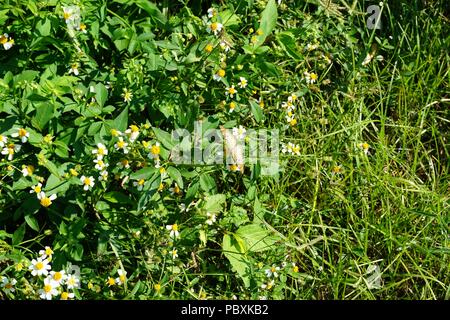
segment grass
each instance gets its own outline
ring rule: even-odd
[[[119,201],[103,210],[98,205],[104,193],[97,193],[95,201],[76,194],[68,195],[64,206],[49,209],[39,221],[43,226],[38,234],[27,233],[26,240],[14,246],[0,240],[0,276],[13,270],[14,255],[28,255],[52,241],[61,250],[72,244],[81,244],[82,252],[77,263],[82,264],[83,286],[93,282],[93,290],[80,289],[83,298],[174,299],[256,299],[263,297],[281,299],[450,299],[450,166],[449,11],[445,1],[397,1],[383,5],[381,30],[371,30],[366,27],[366,9],[374,1],[294,1],[279,9],[280,14],[275,30],[265,43],[271,49],[262,55],[275,67],[258,64],[259,58],[248,55],[241,61],[264,100],[264,127],[279,128],[286,122],[281,105],[293,91],[299,93],[298,125],[283,129],[282,138],[300,145],[300,156],[280,156],[282,171],[278,178],[254,177],[255,173],[235,174],[213,167],[190,168],[182,172],[189,201],[161,195],[146,212],[139,212],[135,205]],[[229,115],[221,104],[224,89],[205,76],[218,67],[209,55],[177,69],[159,71],[156,61],[147,74],[141,53],[109,56],[108,45],[115,50],[112,40],[100,38],[89,48],[93,60],[103,61],[98,69],[117,63],[119,83],[140,82],[133,88],[136,101],[128,110],[136,123],[148,120],[156,127],[167,129],[192,125],[191,120],[216,115],[222,125],[226,120],[251,127],[260,126],[251,114]],[[270,250],[249,253],[248,274],[240,277],[230,263],[230,250],[224,249],[224,237],[238,233],[237,228],[256,220],[279,239]],[[178,205],[195,199],[201,203],[198,212],[206,211],[203,200],[216,193],[225,195],[226,203],[216,228],[204,231],[198,215],[179,212]],[[312,39],[319,39],[319,49],[331,54],[332,65],[320,67],[323,58],[307,52],[298,59],[277,40],[281,31],[293,32],[295,46],[299,51]],[[164,225],[178,221],[187,229],[179,243],[179,263],[167,258],[167,251],[171,246]],[[260,17],[242,4],[233,8],[246,22],[230,32],[232,39],[243,40]],[[9,214],[21,204],[7,200],[6,184],[0,187],[0,207],[6,215],[0,221],[11,235],[19,225]],[[297,264],[299,271],[282,273],[272,289],[262,290],[260,285],[268,282],[264,269],[284,262]],[[177,24],[184,19],[195,27],[191,13],[179,3],[171,9],[165,0],[163,13],[173,17],[174,33],[188,33]],[[106,11],[116,19],[114,26],[135,28],[135,20],[116,3]],[[128,279],[123,289],[107,289],[104,275],[112,275],[118,268],[128,270]],[[320,70],[316,85],[305,86],[303,70]],[[196,15],[205,14],[212,1],[198,1],[190,7]],[[156,39],[170,38],[170,31],[155,30]],[[177,62],[189,53],[191,41],[178,53]],[[369,53],[374,55],[367,67],[361,64]],[[122,100],[119,86],[115,90],[117,105]],[[82,120],[66,117],[64,126]],[[369,145],[367,154],[359,147],[363,142]],[[255,1],[261,11],[267,1]],[[185,111],[187,115],[182,121],[176,117]],[[131,12],[137,15],[141,11],[136,5]],[[95,77],[101,72],[93,70],[89,76]],[[168,56],[171,51],[164,48],[161,52]],[[30,298],[22,292],[20,298]],[[176,111],[168,118],[171,108]],[[244,284],[247,276],[251,284]]]

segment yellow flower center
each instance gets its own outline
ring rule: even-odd
[[[69,170],[71,175],[74,176],[78,176],[78,172],[76,170],[72,169]]]
[[[42,190],[43,189],[39,186],[36,186],[34,189],[35,193],[40,193]]]
[[[69,12],[64,12],[63,16],[65,20],[66,20],[70,19],[71,15]]]
[[[117,142],[117,144],[118,148],[124,148],[125,144],[125,141],[121,141]]]
[[[43,269],[44,265],[42,262],[37,262],[35,266],[36,269],[39,270]]]
[[[234,102],[230,102],[229,106],[231,110],[232,108],[232,110],[235,109],[236,105],[236,103]]]
[[[122,275],[119,276],[119,278],[121,282],[125,282],[126,278],[126,276],[122,274]]]
[[[212,22],[210,27],[212,31],[216,31],[218,28],[218,23],[216,22],[213,23]]]
[[[55,274],[54,272],[53,279],[57,281],[58,281],[62,279],[62,275],[61,272],[56,272]]]
[[[217,75],[220,77],[224,77],[226,73],[225,74],[225,70],[221,69],[217,72]]]
[[[21,137],[25,137],[27,135],[27,131],[26,130],[21,128],[20,130],[19,128],[18,135]]]
[[[61,299],[63,300],[67,300],[69,297],[69,293],[67,292],[62,292],[61,295]]]
[[[262,35],[263,33],[262,29],[258,29],[256,33],[258,35]]]
[[[84,185],[89,186],[91,183],[91,179],[89,178],[85,178],[84,183]]]
[[[362,146],[362,148],[366,150],[369,149],[369,144],[367,143],[363,143]]]
[[[145,181],[146,180],[142,179],[138,181],[138,185],[141,186],[143,186],[145,182]]]
[[[111,129],[111,131],[110,131],[112,136],[116,137],[119,136],[119,132],[115,129]]]
[[[158,190],[158,191],[162,191],[164,188],[164,184],[162,183],[160,183]]]
[[[160,291],[161,289],[161,285],[160,284],[156,284],[155,283],[154,288],[156,291]]]
[[[103,148],[99,148],[98,150],[98,154],[101,155],[105,155],[105,149]]]
[[[290,125],[293,126],[297,124],[297,120],[296,119],[292,119],[290,122]]]
[[[48,284],[44,286],[44,290],[47,294],[48,293],[52,290],[52,286]]]
[[[47,197],[45,197],[40,200],[40,204],[44,207],[49,207],[52,203],[52,201]]]
[[[174,231],[178,231],[179,229],[178,225],[177,224],[173,224],[175,225],[172,225],[172,230]]]
[[[108,277],[108,285],[109,285],[111,286],[115,284],[115,280],[114,279],[110,277],[109,279]]]
[[[174,188],[174,193],[179,194],[180,192],[180,188],[176,185]]]
[[[129,161],[127,160],[122,160],[121,162],[122,166],[126,167],[127,166],[129,165]]]
[[[75,285],[75,279],[73,278],[69,278],[67,282],[68,285],[73,286]]]
[[[213,48],[214,47],[210,44],[209,44],[205,47],[205,51],[209,53],[212,52]]]
[[[310,75],[310,79],[313,80],[317,80],[318,79],[318,75],[314,73],[311,73]]]
[[[166,172],[165,168],[161,167],[160,170],[159,168],[160,174],[164,174]]]
[[[156,145],[153,145],[151,149],[151,153],[155,155],[159,155],[160,153],[160,146]]]
[[[7,37],[6,37],[3,35],[1,35],[0,38],[0,44],[4,44],[8,41]]]
[[[232,87],[231,88],[230,87],[228,91],[229,93],[230,94],[235,94],[236,93],[236,89]]]
[[[130,128],[132,132],[138,132],[139,130],[139,128],[135,125],[131,125]]]
[[[81,23],[79,27],[81,31],[87,30],[86,29],[86,25],[83,23]]]
[[[7,283],[5,286],[6,289],[10,289],[14,286],[10,283]]]
[[[294,266],[293,268],[293,272],[297,273],[299,270],[298,266]]]
[[[271,267],[271,272],[274,273],[276,272],[276,268],[275,267]]]

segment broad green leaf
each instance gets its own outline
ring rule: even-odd
[[[30,214],[26,214],[24,218],[25,218],[26,223],[34,230],[38,232],[39,230],[39,225],[37,219],[33,216],[35,215]]]
[[[250,102],[251,110],[252,113],[256,121],[259,123],[263,120],[263,112],[259,104],[255,101],[250,99],[249,102]]]
[[[36,112],[36,113],[32,120],[33,126],[40,131],[42,131],[50,120],[54,117],[54,107],[52,104],[46,103],[41,103],[39,104],[35,104]]]
[[[218,213],[223,211],[226,203],[226,196],[223,194],[218,194],[214,195],[208,196],[205,199],[205,203],[203,207],[206,212],[214,213]]]
[[[155,167],[147,167],[142,169],[141,169],[136,172],[135,172],[130,175],[130,179],[135,180],[140,180],[142,179],[147,180],[154,175],[157,170]]]
[[[174,146],[174,142],[172,140],[172,135],[158,128],[154,128],[156,127],[152,128],[158,141],[161,142],[163,146],[167,149],[171,150]]]
[[[250,224],[239,228],[236,233],[238,235],[243,239],[245,243],[245,247],[247,251],[255,252],[259,252],[267,250],[273,248],[280,239],[272,234],[266,229],[262,225],[256,224]]]
[[[263,44],[268,35],[272,32],[276,25],[277,20],[278,16],[277,7],[275,0],[269,0],[266,6],[261,15],[261,19],[260,28],[262,30],[262,34],[257,37],[257,42],[254,47],[258,47]]]
[[[26,226],[24,222],[14,233],[12,239],[12,244],[13,246],[17,245],[21,243],[24,237],[26,229]]]
[[[250,263],[247,257],[245,256],[241,245],[239,245],[238,240],[234,237],[230,236],[229,234],[225,234],[223,238],[222,249],[225,256],[229,261],[234,270],[235,270],[242,279],[246,288],[250,286]]]
[[[103,107],[108,97],[108,92],[106,88],[102,83],[98,83],[95,87],[95,98],[98,104],[102,107]]]
[[[182,177],[180,171],[174,167],[168,167],[167,170],[168,175],[176,182],[179,188],[183,189],[184,186]]]
[[[128,125],[128,117],[129,107],[127,106],[117,117],[114,121],[114,128],[112,128],[123,132],[124,131],[127,129]]]
[[[104,197],[105,200],[111,203],[128,203],[132,202],[132,201],[129,196],[126,195],[120,192],[114,191],[113,191],[105,194]]]

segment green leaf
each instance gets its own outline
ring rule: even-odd
[[[249,102],[250,102],[251,110],[252,113],[256,121],[259,123],[263,120],[263,112],[259,104],[255,101],[250,99]]]
[[[126,195],[120,192],[114,191],[110,192],[109,192],[104,195],[104,199],[109,202],[114,203],[132,203],[132,201],[129,196]]]
[[[26,229],[26,226],[24,222],[14,233],[12,239],[12,244],[13,246],[17,245],[21,243],[24,237]]]
[[[51,104],[45,103],[41,103],[39,104],[35,104],[36,112],[35,116],[32,119],[32,123],[34,127],[40,131],[42,131],[50,120],[54,117],[54,106]]]
[[[38,232],[39,230],[39,225],[37,219],[32,214],[28,214],[24,216],[26,223],[34,230]]]
[[[184,186],[182,177],[180,171],[174,167],[168,167],[167,170],[168,175],[176,182],[179,188],[183,189]]]
[[[200,186],[204,191],[209,192],[214,191],[216,188],[216,184],[214,180],[209,174],[203,173],[200,177]]]
[[[98,83],[95,87],[95,98],[98,104],[102,107],[103,107],[108,97],[108,92],[106,88],[102,83]]]
[[[245,287],[250,287],[250,263],[244,253],[241,246],[236,238],[229,235],[225,234],[223,238],[222,249],[225,256],[229,261],[234,270],[237,272],[244,282]]]
[[[174,146],[171,134],[168,133],[158,128],[154,128],[156,127],[152,128],[158,141],[162,143],[163,146],[167,149],[171,150]]]
[[[203,207],[206,212],[215,213],[217,213],[222,212],[226,203],[226,196],[223,194],[218,194],[214,195],[208,196],[205,199],[205,203]]]
[[[127,129],[128,125],[128,117],[129,107],[127,106],[119,115],[114,121],[114,128],[112,128],[123,132],[124,131]]]
[[[295,60],[299,60],[303,58],[302,57],[298,52],[296,46],[296,40],[294,36],[291,32],[282,32],[276,35],[277,39],[281,47],[289,56]]]
[[[242,238],[245,244],[246,251],[259,252],[267,250],[273,248],[280,239],[272,234],[265,228],[258,224],[250,224],[239,228],[236,233],[238,235]]]
[[[278,17],[277,6],[275,2],[275,0],[269,0],[266,6],[261,15],[261,19],[260,28],[262,30],[262,34],[256,39],[258,40],[254,47],[258,47],[263,44],[268,35],[272,32],[276,25],[276,22]]]
[[[140,180],[142,179],[146,180],[153,176],[154,174],[157,170],[155,167],[148,167],[141,169],[136,172],[135,172],[130,175],[130,179],[135,180]]]

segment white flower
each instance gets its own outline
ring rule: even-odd
[[[51,271],[51,266],[49,265],[49,261],[46,259],[38,258],[32,260],[29,269],[31,272],[33,276],[40,276],[44,275],[47,276],[49,271],[50,269]]]
[[[0,135],[0,148],[2,148],[6,145],[8,140],[6,136]]]
[[[117,166],[121,169],[129,169],[130,167],[129,161],[125,159],[121,160],[118,164],[117,162]]]
[[[210,18],[214,17],[217,13],[215,9],[214,8],[210,8],[206,11],[208,12],[208,17]]]
[[[228,94],[232,99],[234,96],[237,92],[237,90],[236,90],[234,85],[230,86],[232,87],[227,87],[225,93],[228,97]]]
[[[56,288],[59,286],[50,278],[45,278],[44,281],[44,288],[39,290],[38,293],[40,294],[40,298],[42,299],[51,300],[54,296],[58,295],[58,292]]]
[[[139,191],[142,191],[145,183],[145,180],[143,179],[139,179],[141,180],[135,181],[133,182],[133,186],[137,187],[138,192]]]
[[[138,138],[139,134],[140,134],[139,129],[136,125],[131,125],[125,132],[128,136],[129,134],[129,140],[133,143]]]
[[[370,145],[368,143],[364,142],[365,143],[360,143],[359,146],[363,151],[365,155],[368,155],[370,147]]]
[[[317,74],[313,72],[310,73],[306,71],[304,73],[305,79],[308,84],[312,84],[316,82],[318,78],[318,76]]]
[[[46,195],[44,192],[41,192],[37,194],[38,201],[39,200],[40,200],[40,204],[44,207],[49,207],[52,203],[57,197],[57,195],[55,194],[53,194],[48,197]]]
[[[241,125],[240,124],[239,128],[235,127],[232,129],[232,133],[236,138],[241,139],[241,140],[245,138],[246,134],[246,129]]]
[[[92,154],[96,154],[97,155],[97,159],[101,159],[108,154],[108,151],[106,147],[102,143],[98,143],[97,145],[97,149],[93,149],[92,152]]]
[[[36,185],[31,187],[30,193],[34,193],[39,194],[42,190],[42,185],[43,184],[39,183]]]
[[[178,256],[177,251],[174,247],[169,253],[171,254],[172,258],[172,259],[176,259]]]
[[[239,84],[240,88],[245,88],[248,84],[248,82],[245,77],[240,77],[240,81]]]
[[[14,39],[13,39],[6,33],[2,34],[4,35],[0,35],[0,44],[2,44],[5,50],[7,50],[11,49],[14,43]]]
[[[26,166],[24,165],[21,171],[24,177],[31,176],[32,176],[32,175],[34,171],[34,167],[30,165],[28,166]]]
[[[221,49],[225,51],[225,52],[229,52],[230,48],[231,49],[229,45],[224,41],[221,41],[219,45],[220,45]]]
[[[272,280],[270,281],[266,284],[262,284],[261,287],[262,289],[266,289],[269,290],[274,286],[275,282],[276,281]]]
[[[66,279],[66,284],[68,289],[72,289],[80,287],[79,286],[80,282],[79,278],[78,278],[74,275],[68,275]]]
[[[73,63],[71,66],[71,67],[68,73],[70,74],[72,73],[77,76],[79,75],[79,69],[78,71],[79,64],[77,63]]]
[[[128,143],[125,142],[122,137],[119,137],[119,141],[113,146],[118,150],[122,149],[124,154],[127,154],[129,151],[128,147],[127,149]]]
[[[17,138],[15,137],[20,137],[22,143],[26,143],[30,134],[25,129],[21,128],[17,130],[19,131],[12,134],[11,133],[11,137]]]
[[[67,277],[64,270],[62,270],[57,272],[53,271],[50,272],[50,277],[51,279],[58,288],[60,286],[65,283],[64,282]]]
[[[170,231],[169,237],[170,236],[172,238],[178,238],[179,236],[179,228],[177,224],[172,224],[174,225],[166,225],[166,229]]]
[[[206,224],[211,225],[216,222],[216,215],[213,213],[211,213],[207,212],[206,215],[207,217]]]
[[[6,155],[8,155],[8,160],[11,161],[12,161],[16,152],[20,151],[21,147],[20,145],[10,144],[8,146],[3,148],[1,152],[1,154]]]
[[[60,300],[65,300],[72,299],[76,296],[74,295],[76,294],[67,292],[62,292],[60,298],[62,299]]]
[[[107,181],[108,177],[108,172],[105,170],[101,172],[99,177],[98,180],[101,181]]]
[[[120,276],[115,279],[115,280],[118,285],[122,285],[126,280],[126,278],[127,272],[124,270],[120,269],[117,271],[119,275]]]
[[[213,75],[213,79],[216,81],[219,81],[224,77],[226,73],[225,70],[221,69],[220,69]]]
[[[53,251],[49,246],[46,246],[44,249],[39,251],[40,258],[44,259],[48,257],[49,258],[51,258],[54,252]]]
[[[100,171],[101,171],[108,167],[110,165],[106,163],[101,159],[95,159],[94,161],[95,165],[95,169],[99,170]]]
[[[2,279],[1,284],[0,284],[6,294],[13,292],[15,292],[15,290],[14,286],[17,282],[17,280],[13,278],[11,279],[6,278],[8,277],[3,276]]]
[[[222,31],[223,25],[221,23],[215,22],[213,22],[209,24],[207,28],[207,32],[209,33],[213,32],[215,36],[216,35]]]
[[[82,176],[80,179],[82,183],[84,186],[84,190],[87,191],[93,188],[95,183],[93,182],[95,181],[93,177],[92,176],[88,177]]]
[[[132,92],[125,88],[123,90],[122,97],[124,98],[124,102],[128,103],[131,102],[133,96]]]
[[[181,191],[178,185],[177,184],[176,182],[174,186],[174,187],[169,188],[169,192],[170,191],[172,195],[177,195],[181,194]]]
[[[272,266],[272,267],[268,269],[265,270],[265,273],[269,278],[273,276],[274,278],[278,277],[278,273],[277,273],[280,269],[280,267],[273,265]]]

